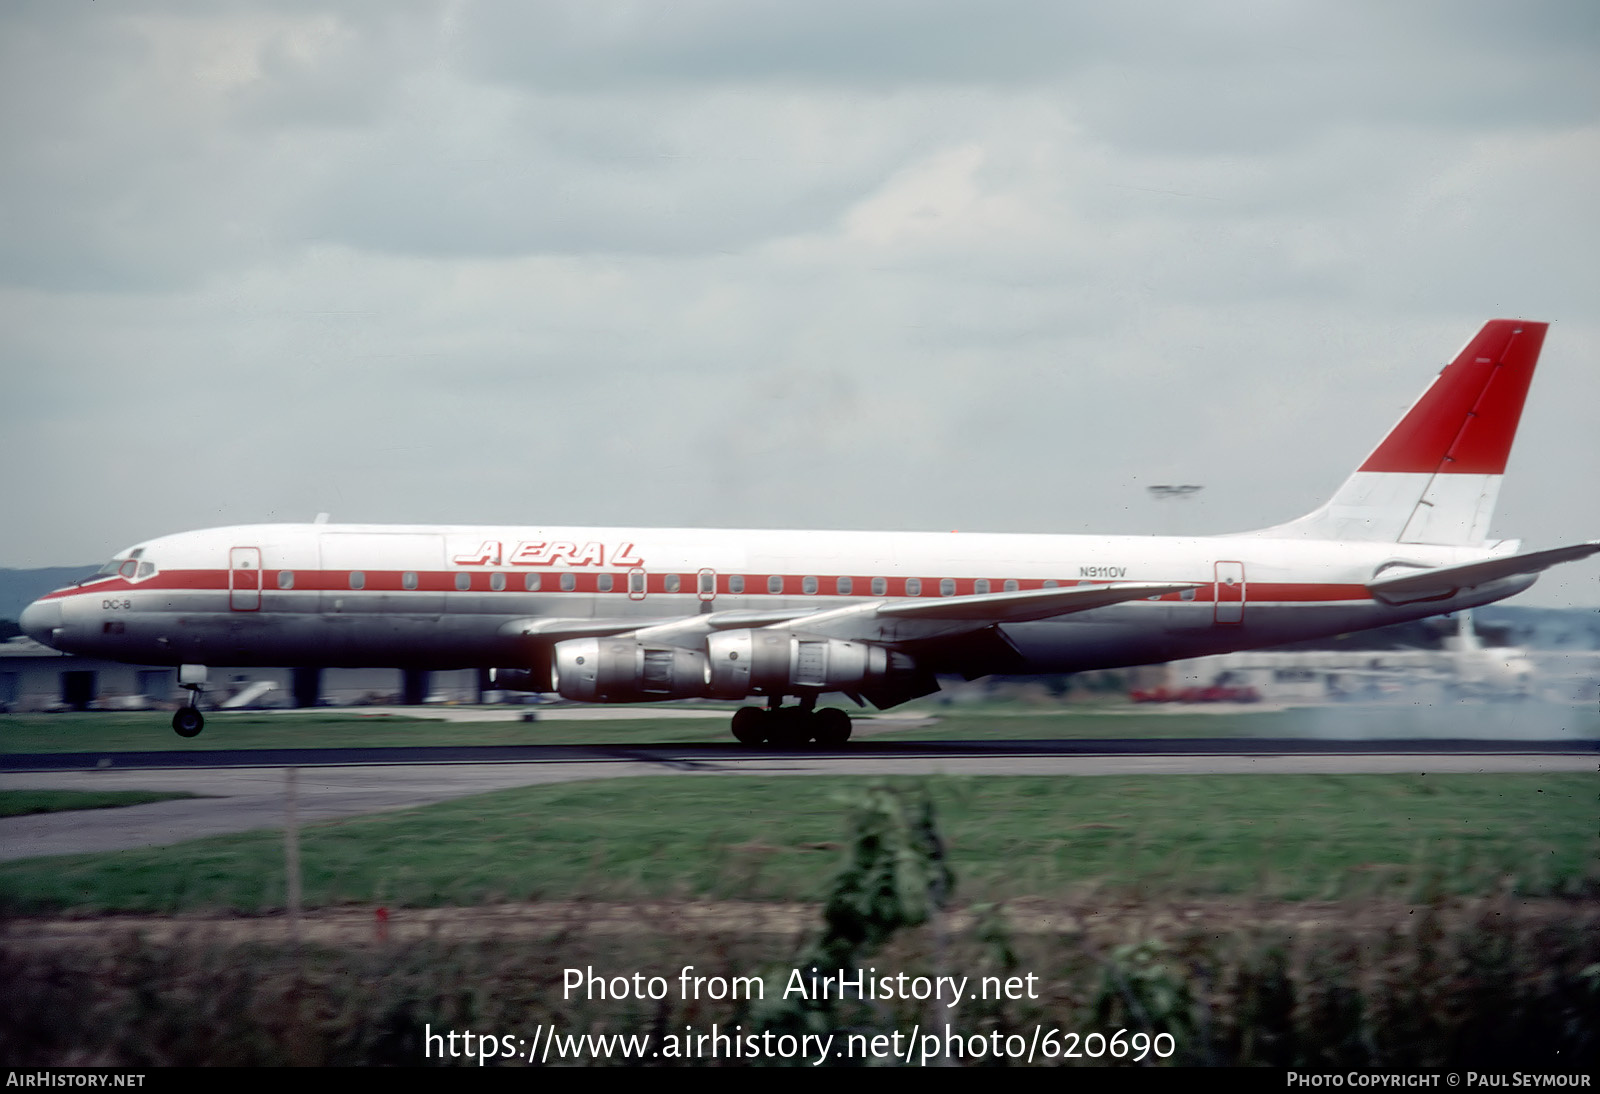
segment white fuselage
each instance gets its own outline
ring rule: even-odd
[[[1532,576],[1502,580],[1441,601],[1392,606],[1375,600],[1364,585],[1386,568],[1447,566],[1500,554],[1506,545],[1464,546],[1277,538],[1261,533],[1200,537],[514,527],[285,524],[220,528],[153,539],[119,555],[125,571],[55,592],[30,608],[26,627],[59,649],[141,663],[445,668],[529,666],[536,659],[540,621],[618,623],[617,631],[708,613],[827,609],[856,604],[1127,582],[1184,582],[1193,588],[1049,619],[996,624],[1014,655],[1006,663],[961,665],[960,648],[928,655],[933,671],[1067,672],[1130,665],[1271,645],[1413,619],[1503,599],[1531,585]],[[853,638],[890,644],[938,639],[939,627],[889,618]]]

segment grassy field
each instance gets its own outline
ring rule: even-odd
[[[928,779],[962,902],[1099,893],[1139,899],[1242,895],[1265,899],[1394,897],[1420,900],[1443,894],[1595,895],[1600,892],[1600,851],[1592,775],[1024,777]],[[306,826],[300,836],[306,904],[460,905],[560,898],[631,899],[704,897],[763,901],[819,899],[840,865],[847,818],[838,793],[870,779],[729,777],[620,779],[498,792],[406,812]],[[0,912],[233,910],[252,914],[280,909],[285,896],[283,837],[267,832],[205,839],[171,847],[0,864]]]
[[[296,748],[431,745],[726,743],[732,740],[724,714],[702,719],[661,719],[641,709],[639,719],[448,722],[396,714],[365,714],[358,712],[210,713],[202,735],[186,740],[172,733],[162,712],[0,716],[0,750],[11,753],[105,751],[202,751],[243,748]],[[856,728],[862,739],[876,740],[1228,736],[1275,735],[1285,726],[1282,712],[1247,713],[1234,716],[1055,711],[1039,712],[1006,708],[993,711],[960,711],[928,715],[939,721],[901,726],[899,722],[862,720]]]
[[[358,708],[338,711],[209,713],[203,734],[187,741],[171,732],[164,712],[108,712],[44,715],[0,715],[0,753],[248,749],[433,745],[726,743],[731,739],[725,718],[662,719],[641,708],[637,718],[589,721],[446,721],[388,713],[364,713]],[[936,740],[1245,737],[1419,737],[1470,736],[1600,738],[1600,712],[1585,708],[1478,704],[1447,708],[1330,707],[1290,710],[1231,709],[1221,712],[1118,706],[1040,708],[1016,703],[975,706],[926,704],[910,711],[932,721],[862,720],[856,724],[859,740]]]
[[[196,796],[181,792],[127,791],[7,790],[0,790],[0,817],[11,817],[55,812],[128,806]]]

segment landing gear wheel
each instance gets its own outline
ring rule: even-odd
[[[791,748],[804,746],[810,741],[813,733],[813,720],[808,713],[796,707],[784,707],[766,712],[770,726],[768,734],[768,742],[779,747]]]
[[[824,708],[816,711],[813,716],[814,730],[814,738],[821,747],[839,747],[846,743],[851,736],[852,724],[849,715],[843,710],[835,708]]]
[[[179,708],[174,714],[172,720],[172,727],[179,736],[186,738],[193,738],[201,732],[204,726],[203,716],[197,708],[188,706]]]
[[[733,734],[740,743],[749,746],[758,745],[765,742],[767,735],[767,712],[758,707],[746,706],[736,711],[732,718],[731,725]]]

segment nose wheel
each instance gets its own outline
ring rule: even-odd
[[[201,691],[200,684],[186,683],[182,685],[189,693],[188,703],[175,711],[172,720],[172,728],[182,738],[192,738],[198,735],[204,727],[204,718],[197,705]]]

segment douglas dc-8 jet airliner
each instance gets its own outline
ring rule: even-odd
[[[172,719],[177,733],[193,737],[204,725],[197,704],[208,666],[490,668],[497,686],[592,702],[761,698],[732,715],[732,732],[746,744],[842,744],[852,729],[845,710],[816,707],[825,692],[884,708],[936,691],[938,674],[1057,673],[1128,666],[1285,643],[1473,608],[1517,594],[1548,567],[1600,552],[1600,540],[1523,554],[1517,541],[1488,539],[1491,515],[1547,324],[1495,319],[1484,326],[1325,505],[1298,519],[1258,531],[1208,537],[296,524],[227,527],[156,538],[121,552],[90,579],[46,595],[23,611],[22,629],[60,651],[176,667],[191,699]]]

